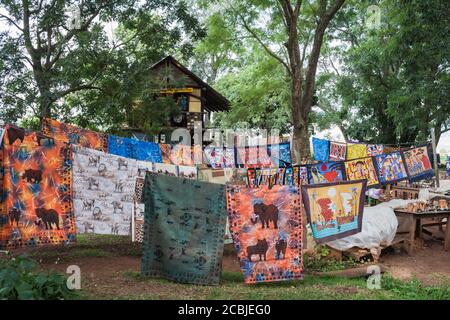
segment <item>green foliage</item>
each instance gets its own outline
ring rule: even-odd
[[[36,299],[40,300],[42,299],[49,300],[75,298],[76,294],[68,289],[66,283],[66,278],[60,274],[53,272],[46,273],[36,272],[37,266],[33,260],[23,256],[19,256],[8,260],[0,260],[0,299],[14,299],[25,300]]]
[[[393,278],[391,275],[387,274],[382,276],[381,286],[383,290],[387,290],[393,293],[401,299],[414,299],[421,300],[425,299],[440,300],[450,300],[450,287],[442,286],[425,286],[418,280],[414,278],[408,281],[403,281]]]

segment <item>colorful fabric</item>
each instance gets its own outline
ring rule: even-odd
[[[144,217],[145,205],[143,201],[143,194],[145,178],[145,172],[140,172],[139,170],[135,185],[134,204],[134,209],[132,212],[132,225],[131,230],[132,234],[132,242],[136,242],[141,243],[143,242],[144,228]]]
[[[352,180],[350,181],[367,179],[367,186],[375,186],[379,184],[377,173],[371,157],[367,157],[365,158],[357,159],[344,162],[345,167],[346,171],[346,176],[347,180]]]
[[[369,144],[367,145],[366,154],[368,157],[383,154],[384,150],[384,146],[381,144]]]
[[[330,147],[329,160],[334,161],[346,160],[346,154],[347,146],[345,143],[331,142],[330,143]]]
[[[292,162],[290,149],[290,145],[289,141],[284,143],[276,144],[271,144],[267,146],[267,151],[271,158],[271,166],[274,167],[285,167],[290,166]]]
[[[162,158],[162,163],[167,164],[171,164],[171,156],[170,158],[171,152],[171,145],[169,144],[159,144],[160,149]]]
[[[204,152],[206,164],[208,164],[214,169],[220,169],[225,167],[225,162],[224,155],[225,151],[224,148],[218,147],[204,147]]]
[[[36,132],[28,132],[23,129],[7,125],[3,153],[4,176],[3,180],[4,196],[3,209],[0,215],[0,248],[6,249],[24,246],[49,245],[72,242],[76,240],[72,203],[72,153],[70,145],[44,136]]]
[[[221,272],[224,238],[227,217],[225,195],[225,186],[211,183],[154,174],[147,174],[144,189],[145,213],[143,250],[141,269],[143,276],[161,277],[179,282],[196,284],[215,285],[219,283]]]
[[[190,146],[188,146],[180,144],[177,144],[172,146],[170,159],[172,163],[176,165],[187,166],[195,166],[194,161],[194,157],[193,148]]]
[[[108,139],[107,135],[86,129],[80,128],[72,125],[59,122],[59,121],[47,118],[44,118],[42,125],[42,133],[46,136],[65,142],[66,142],[84,147],[93,149],[104,152],[108,152]]]
[[[366,186],[366,180],[350,181],[324,185],[316,186],[311,185],[307,186],[302,186],[302,195],[308,219],[312,229],[312,233],[314,238],[317,243],[324,243],[349,236],[361,232]]]
[[[133,159],[157,163],[162,163],[162,156],[159,144],[151,142],[141,141],[140,140],[121,137],[110,135],[108,140],[109,146],[109,153],[120,156]]]
[[[308,184],[309,181],[308,176],[308,171],[307,166],[293,166],[293,174],[295,185],[296,186],[298,186]]]
[[[178,176],[178,166],[170,164],[155,163],[154,166],[154,170],[153,170],[155,173],[173,176]]]
[[[73,181],[75,218],[78,233],[88,233],[122,235],[129,235],[134,204],[136,178],[148,170],[152,171],[152,163],[134,160],[74,145],[74,177]]]
[[[406,179],[408,176],[400,152],[392,152],[394,153],[378,155],[374,157],[375,164],[379,181],[382,184],[387,184]]]
[[[235,168],[236,166],[236,161],[235,157],[236,157],[234,148],[225,148],[224,157],[224,167],[227,168]]]
[[[426,145],[421,147],[413,148],[409,150],[402,151],[405,162],[406,169],[409,177],[409,181],[415,181],[432,177],[434,175],[434,171],[431,163],[429,154]]]
[[[314,184],[329,183],[344,181],[345,179],[345,169],[343,166],[342,162],[328,162],[326,163],[320,163],[316,164],[308,165],[308,178],[310,184]]]
[[[314,137],[312,138],[313,150],[314,160],[324,162],[328,161],[329,155],[330,145],[330,141],[325,139],[321,139]]]
[[[302,279],[302,208],[301,199],[297,186],[273,186],[270,190],[268,186],[258,188],[250,188],[242,186],[228,186],[227,188],[227,205],[230,224],[230,228],[244,278],[245,283],[252,283]]]
[[[250,147],[241,147],[237,148],[237,164],[245,168],[254,168],[271,167],[272,162],[267,152],[266,146],[262,147],[256,146]]]
[[[196,180],[198,175],[197,168],[198,167],[184,166],[178,166],[178,176],[182,178],[191,179],[192,179]]]
[[[366,157],[367,152],[367,148],[366,144],[359,143],[353,144],[349,143],[348,145],[347,143],[347,155],[346,159],[348,160],[352,160]]]

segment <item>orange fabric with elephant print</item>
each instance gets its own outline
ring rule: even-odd
[[[23,129],[8,125],[3,147],[4,173],[4,212],[0,214],[0,248],[13,248],[23,246],[29,246],[64,243],[75,241],[75,230],[72,203],[72,158],[70,145],[44,136],[36,132],[28,132]]]
[[[77,145],[87,148],[93,149],[104,152],[108,152],[108,136],[104,134],[93,131],[68,124],[59,122],[59,121],[47,118],[44,118],[42,124],[42,133],[47,136],[63,142],[71,143]]]
[[[255,188],[249,188],[245,186],[229,185],[227,189],[227,206],[230,224],[230,229],[246,283],[270,282],[275,281],[302,279],[302,212],[301,197],[298,187],[275,185],[270,188],[265,185]]]

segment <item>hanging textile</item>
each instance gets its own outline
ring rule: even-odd
[[[172,146],[171,152],[171,156],[170,158],[172,163],[176,165],[187,166],[194,166],[194,159],[193,148],[190,146],[188,146],[180,144],[177,144]]]
[[[61,141],[70,143],[88,148],[94,149],[99,151],[108,152],[108,139],[107,135],[86,129],[80,128],[73,125],[62,123],[56,120],[44,118],[42,124],[42,132],[44,135]]]
[[[72,203],[72,153],[70,145],[44,136],[37,132],[29,132],[24,129],[9,125],[7,125],[3,148],[3,165],[4,169],[3,186],[3,209],[0,215],[0,249],[6,249],[24,246],[49,245],[72,242],[76,240]]]
[[[242,186],[236,186],[228,185],[227,190],[227,205],[231,232],[244,277],[245,283],[252,283],[302,279],[302,209],[300,194],[296,186],[275,186],[270,189],[266,185],[259,188],[250,188]]]
[[[308,165],[308,175],[310,184],[316,184],[338,182],[345,180],[345,169],[342,162],[328,162],[326,163],[321,163]]]
[[[430,160],[430,156],[427,149],[427,146],[423,146],[419,147],[406,150],[402,151],[403,157],[405,161],[405,164],[408,175],[410,181],[416,181],[424,179],[428,179],[434,175],[434,171]]]
[[[345,167],[346,171],[346,176],[347,180],[353,180],[351,181],[358,180],[367,179],[367,186],[373,187],[379,184],[377,173],[371,157],[364,158],[351,160],[344,162]]]
[[[145,205],[143,201],[143,193],[145,178],[145,173],[144,171],[143,176],[139,176],[136,178],[134,200],[134,208],[132,212],[132,242],[136,242],[141,243],[143,242],[144,230],[144,217]]]
[[[286,167],[291,165],[292,163],[290,148],[290,143],[288,142],[284,142],[286,143],[274,144],[269,144],[267,147],[268,153],[271,159],[271,167]]]
[[[313,149],[314,160],[324,162],[328,161],[329,156],[330,142],[329,140],[316,138],[317,137],[313,137],[312,139]]]
[[[345,143],[331,142],[330,143],[330,149],[329,158],[331,161],[335,161],[346,160],[346,154],[347,146]]]
[[[151,142],[142,141],[135,139],[121,137],[110,135],[108,139],[109,147],[109,153],[127,158],[157,163],[162,163],[162,156],[159,144]]]
[[[132,215],[134,208],[134,201],[136,178],[147,170],[152,170],[152,163],[134,160],[74,145],[74,176],[73,183],[75,216],[78,233],[88,233],[122,235],[129,235]]]
[[[402,180],[407,179],[407,175],[403,160],[400,152],[394,152],[389,154],[382,154],[374,157],[375,164],[377,172],[379,182],[382,184],[387,184]]]
[[[141,269],[144,276],[161,277],[179,282],[196,284],[215,285],[219,283],[221,272],[224,241],[224,235],[226,224],[226,215],[225,186],[211,183],[154,174],[147,174],[144,189],[145,212],[143,252]]]
[[[272,167],[272,162],[267,152],[267,146],[252,146],[250,147],[241,147],[237,148],[238,163],[241,167],[248,168],[255,168]]]
[[[154,166],[154,172],[160,174],[168,175],[173,176],[178,176],[178,166],[171,164],[155,163]]]
[[[324,243],[334,240],[339,239],[361,232],[364,207],[364,202],[366,187],[366,180],[352,181],[313,186],[315,185],[302,186],[302,195],[309,223],[310,223],[314,239],[318,243]]]
[[[348,144],[347,145],[347,154],[346,159],[348,160],[352,160],[366,157],[367,151],[367,149],[366,144],[358,143],[353,143],[355,144],[350,143]]]
[[[293,166],[293,174],[295,185],[296,186],[304,185],[309,183],[308,175],[308,171],[307,166]]]
[[[204,148],[205,160],[206,164],[210,165],[212,169],[220,169],[225,167],[225,159],[224,155],[225,151],[224,148],[220,147],[210,147],[208,146]]]
[[[368,157],[383,154],[384,150],[384,146],[381,144],[369,144],[367,145],[366,154]]]
[[[162,158],[162,163],[167,164],[171,164],[171,145],[169,144],[159,144],[160,149]]]
[[[198,175],[197,170],[198,172],[197,167],[193,166],[178,166],[178,176],[182,178],[192,179],[196,180]]]

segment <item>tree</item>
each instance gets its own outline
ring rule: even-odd
[[[337,12],[343,5],[345,0],[337,0],[330,2],[326,0],[312,1],[304,1],[298,0],[294,2],[287,0],[264,0],[260,1],[228,1],[222,6],[216,1],[212,2],[219,7],[219,12],[226,22],[241,38],[250,37],[263,48],[265,52],[279,63],[284,68],[290,83],[290,116],[293,126],[293,141],[296,160],[300,161],[300,155],[309,155],[309,117],[312,107],[316,73],[322,45],[327,27]]]
[[[0,102],[2,106],[1,116],[8,121],[15,121],[27,114],[40,118],[56,115],[76,116],[84,123],[107,116],[99,121],[101,125],[115,127],[125,119],[123,102],[133,100],[126,92],[117,93],[116,89],[125,89],[125,85],[132,86],[131,81],[138,81],[145,70],[142,65],[149,66],[162,56],[165,49],[174,48],[184,54],[192,52],[192,44],[179,41],[184,37],[201,36],[201,30],[196,19],[189,14],[189,9],[184,1],[152,0],[145,1],[131,0],[84,0],[78,8],[80,12],[80,24],[70,29],[67,24],[70,20],[68,9],[77,5],[78,1],[44,0],[35,1],[27,0],[15,1],[11,0],[0,3],[0,19],[11,27],[0,34],[0,56],[5,59],[0,63],[0,80],[4,90]],[[106,34],[104,24],[116,20],[124,29],[118,41],[111,40]],[[97,104],[108,102],[107,106]],[[133,90],[135,97],[140,95]],[[135,83],[135,87],[144,87]]]

